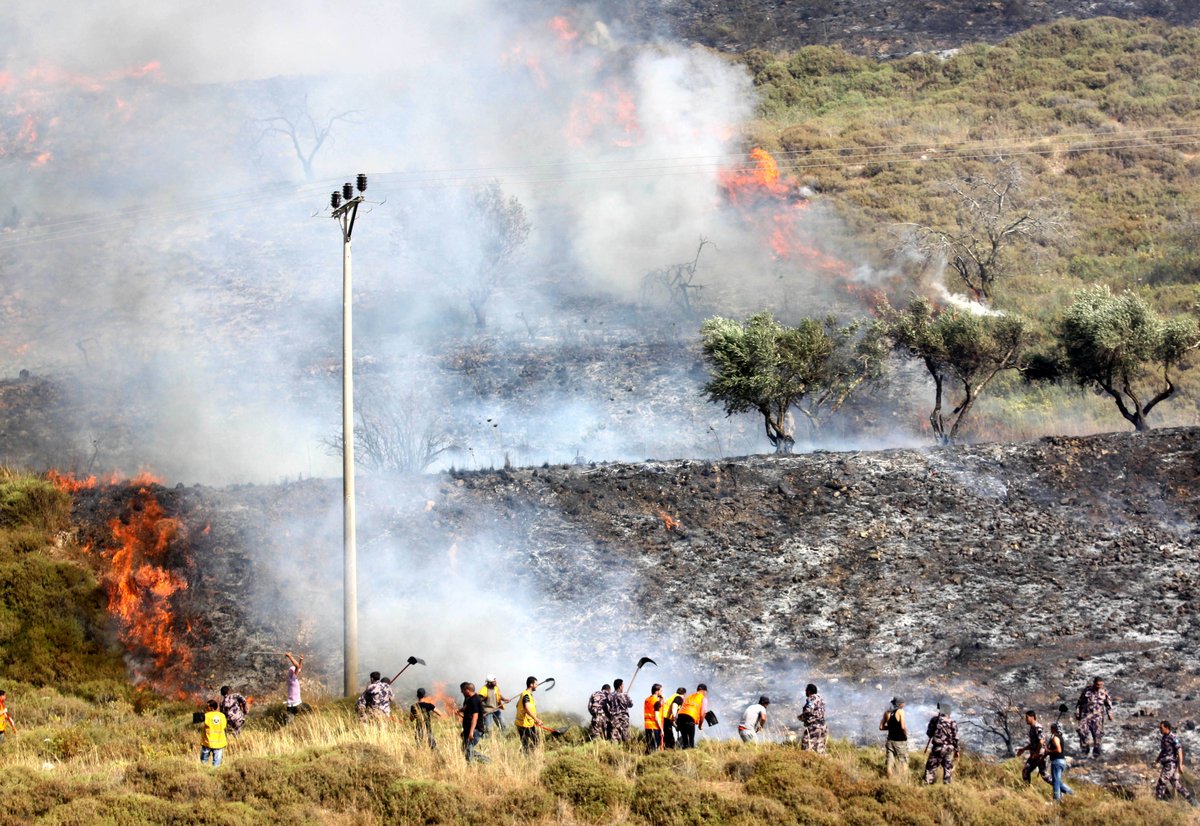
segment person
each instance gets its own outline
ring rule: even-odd
[[[290,652],[286,652],[285,656],[290,662],[286,677],[287,681],[287,690],[286,707],[289,717],[296,715],[299,711],[302,702],[299,675],[302,671],[304,656],[300,655],[298,659]]]
[[[1095,677],[1091,686],[1083,690],[1077,702],[1075,718],[1078,722],[1077,732],[1080,740],[1081,757],[1087,757],[1089,752],[1089,736],[1091,740],[1091,752],[1093,757],[1097,758],[1101,757],[1101,743],[1103,735],[1104,719],[1113,720],[1112,713],[1113,703],[1102,678]]]
[[[707,711],[707,685],[702,683],[697,686],[697,690],[685,698],[676,717],[676,725],[679,736],[679,749],[691,749],[695,747],[695,736],[697,729],[702,729]]]
[[[805,687],[806,700],[799,718],[805,728],[801,744],[802,749],[809,750],[819,754],[826,754],[827,729],[825,717],[826,713],[823,699],[819,695],[816,685],[810,683]]]
[[[644,701],[644,723],[646,746],[646,753],[650,754],[663,749],[663,707],[662,684],[655,683],[652,687],[651,693]]]
[[[938,715],[931,720],[927,729],[929,740],[926,747],[929,752],[925,768],[924,780],[927,785],[935,782],[936,770],[940,767],[943,771],[943,784],[951,784],[955,762],[959,755],[958,725],[950,716],[952,709],[949,703],[943,702],[938,704]]]
[[[1046,744],[1046,752],[1050,767],[1054,801],[1060,801],[1063,794],[1073,795],[1073,791],[1063,780],[1067,765],[1065,750],[1065,744],[1060,725],[1056,722],[1051,724],[1051,735]]]
[[[738,727],[738,732],[743,742],[757,744],[759,740],[759,734],[766,725],[767,717],[767,707],[770,703],[768,696],[760,696],[757,702],[748,706]]]
[[[434,716],[443,717],[434,704],[426,699],[427,693],[425,688],[418,688],[416,694],[416,700],[409,709],[410,719],[416,724],[417,738],[418,742],[426,741],[430,749],[436,750],[437,746],[433,731],[432,720]]]
[[[393,692],[390,681],[383,678],[379,671],[370,672],[370,682],[356,702],[356,709],[361,719],[374,719],[381,720],[389,717],[391,712],[391,704],[394,698]]]
[[[528,755],[536,749],[540,741],[540,729],[544,725],[537,715],[536,703],[532,697],[538,686],[537,678],[529,675],[526,682],[526,688],[516,699],[517,706],[514,724],[520,737],[523,752]]]
[[[221,687],[220,692],[219,710],[225,715],[227,723],[227,732],[233,734],[235,738],[240,737],[240,732],[245,722],[246,715],[248,711],[248,704],[246,698],[240,694],[232,691],[230,686],[226,685]]]
[[[486,676],[485,684],[478,693],[482,700],[485,713],[484,723],[485,733],[494,731],[499,732],[503,730],[502,713],[505,703],[510,702],[513,698],[505,698],[499,689],[496,675],[490,674]]]
[[[678,712],[687,693],[686,687],[680,687],[665,701],[663,713],[663,732],[664,748],[670,750],[676,748],[676,734],[675,725]]]
[[[1046,758],[1046,742],[1043,728],[1037,720],[1036,712],[1028,709],[1025,713],[1025,721],[1028,727],[1028,744],[1018,749],[1017,756],[1029,752],[1022,771],[1022,778],[1027,786],[1031,784],[1032,774],[1036,771],[1043,780],[1048,784],[1052,783],[1050,772]]]
[[[1155,797],[1160,800],[1169,800],[1177,793],[1194,806],[1196,801],[1191,791],[1183,785],[1180,775],[1184,759],[1183,749],[1179,737],[1173,731],[1171,722],[1163,719],[1158,726],[1161,734],[1160,751],[1156,760],[1161,766],[1160,776],[1155,789]]]
[[[607,701],[607,707],[611,740],[617,742],[626,742],[629,737],[629,710],[633,704],[631,699],[623,689],[623,680],[618,678],[613,681],[612,688]]]
[[[600,690],[593,693],[589,698],[588,709],[591,719],[588,734],[589,740],[609,740],[610,730],[608,711],[608,700],[612,687],[608,684],[604,684]]]
[[[896,777],[902,780],[907,776],[908,758],[908,735],[904,708],[905,702],[904,698],[898,696],[891,699],[891,706],[884,714],[879,726],[879,730],[887,732],[885,748],[886,755],[885,760],[886,774],[888,778]]]
[[[475,685],[469,682],[464,682],[459,686],[464,698],[462,709],[462,742],[466,762],[487,762],[488,758],[476,751],[483,731],[483,719],[484,715],[482,699],[476,692]]]
[[[227,722],[224,714],[219,711],[219,703],[214,699],[210,699],[207,704],[207,711],[204,716],[202,743],[200,758],[201,763],[206,763],[211,756],[211,763],[214,768],[221,765],[223,751],[227,745],[226,730]]]
[[[0,743],[2,743],[7,732],[16,733],[16,727],[13,718],[6,705],[7,698],[5,690],[0,690]]]

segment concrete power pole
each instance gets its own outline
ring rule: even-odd
[[[333,191],[330,200],[333,218],[338,221],[343,237],[343,423],[342,441],[343,453],[344,569],[343,595],[344,601],[344,694],[348,698],[357,695],[358,679],[358,640],[355,493],[355,477],[353,401],[352,289],[351,240],[359,206],[363,203],[367,180],[366,174],[358,174],[356,183],[358,194],[354,193],[355,186],[345,182],[341,191]]]

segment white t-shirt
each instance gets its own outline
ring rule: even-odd
[[[763,705],[755,703],[749,706],[744,713],[743,719],[738,728],[752,731],[756,730],[760,715],[766,716],[766,709]]]

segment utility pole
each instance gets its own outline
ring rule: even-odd
[[[351,240],[359,206],[363,203],[367,180],[366,174],[358,174],[356,183],[358,195],[354,193],[355,186],[348,182],[329,196],[332,215],[341,228],[343,240],[343,326],[342,333],[343,355],[343,422],[342,437],[343,459],[344,566],[343,596],[344,600],[344,694],[348,698],[357,695],[358,673],[358,632],[356,556],[355,478],[353,404],[352,288]]]

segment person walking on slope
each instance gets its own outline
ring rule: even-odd
[[[670,750],[676,748],[676,718],[687,692],[686,687],[679,687],[672,695],[665,700],[663,711],[663,734],[664,748]]]
[[[1156,760],[1161,766],[1160,777],[1155,788],[1155,797],[1160,800],[1169,800],[1177,793],[1195,807],[1196,801],[1191,791],[1183,785],[1180,774],[1184,758],[1183,748],[1178,736],[1173,732],[1171,722],[1164,720],[1159,725],[1161,737],[1159,754]]]
[[[410,719],[416,724],[417,738],[418,742],[425,742],[431,750],[436,750],[437,746],[432,727],[433,716],[443,717],[434,704],[426,699],[427,693],[425,688],[418,688],[416,694],[416,701],[409,707]]]
[[[908,735],[904,708],[905,700],[901,697],[894,697],[891,701],[891,708],[885,712],[879,726],[880,731],[887,731],[885,764],[887,778],[899,777],[901,779],[906,779],[908,764]]]
[[[950,718],[951,708],[949,703],[944,702],[939,704],[939,714],[930,721],[927,730],[928,742],[926,748],[929,753],[925,768],[924,780],[926,784],[934,784],[937,768],[943,768],[943,784],[951,784],[955,762],[960,753],[957,723]]]
[[[805,728],[801,744],[802,749],[814,751],[819,754],[826,754],[827,729],[825,717],[826,713],[824,701],[819,695],[816,685],[811,683],[806,686],[806,700],[799,718]]]
[[[235,738],[240,737],[240,732],[245,722],[246,715],[248,711],[248,704],[246,698],[240,694],[233,692],[230,686],[226,685],[220,688],[221,699],[219,703],[219,709],[226,717],[228,733],[233,734]]]
[[[588,711],[591,716],[591,721],[588,732],[589,740],[607,740],[610,736],[610,729],[608,713],[608,700],[612,687],[608,684],[604,684],[600,690],[592,693],[588,703]]]
[[[1088,756],[1090,739],[1092,756],[1098,759],[1101,755],[1101,744],[1105,719],[1113,721],[1112,711],[1113,705],[1110,695],[1105,689],[1104,680],[1099,677],[1095,677],[1092,685],[1084,690],[1077,701],[1076,716],[1078,723],[1077,731],[1080,741],[1081,758]]]
[[[661,684],[655,683],[652,687],[651,693],[644,701],[644,726],[646,746],[646,753],[650,754],[663,749],[663,713],[664,705]]]
[[[537,748],[542,739],[541,734],[542,722],[537,713],[537,704],[533,698],[533,692],[537,691],[538,684],[537,677],[525,677],[525,690],[517,695],[517,718],[514,724],[517,728],[517,734],[521,735],[521,750],[526,754],[532,754]]]
[[[1057,722],[1051,724],[1051,735],[1046,745],[1047,757],[1050,763],[1051,779],[1054,801],[1061,801],[1062,794],[1073,795],[1071,788],[1064,782],[1063,778],[1067,768],[1065,749],[1065,742],[1060,726]]]
[[[676,725],[679,736],[679,749],[691,749],[695,747],[695,736],[697,729],[702,729],[708,709],[706,684],[701,683],[697,687],[697,691],[687,696],[681,706],[676,718]]]
[[[16,728],[14,720],[6,706],[6,692],[0,689],[0,743],[2,743],[6,734],[10,731],[15,734]]]
[[[464,682],[459,686],[464,698],[461,711],[462,715],[462,744],[466,762],[488,762],[488,758],[476,751],[480,739],[483,731],[483,711],[482,698],[476,693],[475,684],[468,682]]]
[[[623,680],[618,678],[613,681],[613,688],[607,700],[607,707],[610,731],[610,739],[615,742],[626,742],[629,738],[629,730],[630,720],[629,711],[633,704],[632,700],[623,689]]]
[[[285,656],[291,663],[287,671],[286,678],[287,684],[286,707],[288,716],[285,720],[290,721],[291,717],[298,713],[301,705],[301,689],[299,677],[303,666],[304,656],[300,655],[298,659],[290,652],[286,652]]]
[[[1028,727],[1028,744],[1017,750],[1017,757],[1023,753],[1029,752],[1022,773],[1022,778],[1027,786],[1031,784],[1032,774],[1036,771],[1045,782],[1051,784],[1052,780],[1046,758],[1046,742],[1043,728],[1037,720],[1035,710],[1027,710],[1025,714],[1025,720]]]
[[[209,700],[207,704],[207,711],[204,716],[202,742],[200,754],[200,760],[202,764],[207,762],[211,756],[211,761],[214,768],[221,765],[223,751],[227,745],[226,730],[227,722],[225,717],[219,710],[217,700]]]
[[[759,744],[759,734],[765,726],[767,721],[767,707],[770,703],[768,696],[760,696],[757,702],[748,706],[738,727],[739,736],[744,743]]]
[[[493,673],[486,676],[485,685],[478,692],[483,704],[485,716],[485,733],[498,732],[503,731],[502,714],[505,703],[510,702],[514,698],[504,698],[498,687],[497,678]]]

